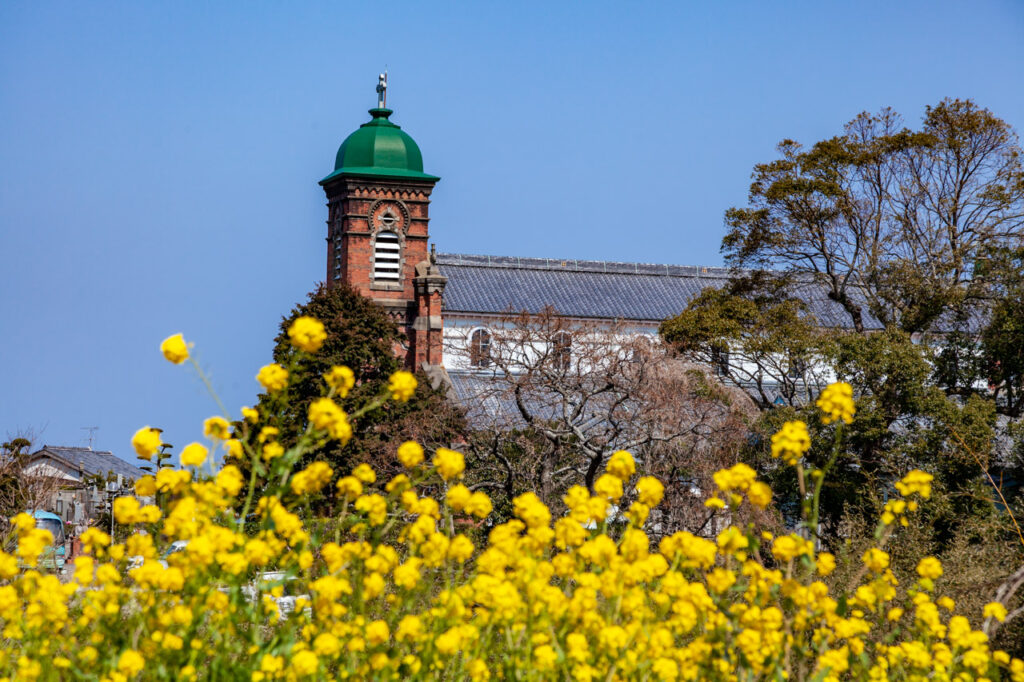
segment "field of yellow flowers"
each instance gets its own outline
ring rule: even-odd
[[[143,507],[133,496],[115,500],[114,515],[134,531],[121,543],[94,527],[81,536],[87,554],[76,559],[69,582],[43,570],[39,561],[52,538],[25,513],[13,519],[15,554],[0,553],[0,676],[21,680],[296,680],[329,678],[396,680],[843,680],[847,679],[1024,680],[1024,662],[989,647],[987,636],[933,589],[944,568],[936,558],[922,558],[914,584],[897,584],[883,546],[891,531],[929,500],[931,476],[916,470],[899,482],[854,584],[831,589],[823,579],[835,569],[835,556],[817,550],[812,532],[773,536],[752,527],[729,526],[710,539],[678,531],[652,546],[644,525],[664,494],[660,481],[638,474],[629,452],[614,452],[593,491],[577,486],[565,492],[566,514],[557,519],[531,492],[514,499],[514,520],[490,526],[491,500],[460,483],[465,466],[462,454],[445,448],[430,454],[411,441],[394,448],[405,473],[383,481],[367,464],[339,473],[322,461],[295,471],[298,460],[327,438],[347,442],[353,434],[343,402],[356,379],[351,369],[337,366],[324,377],[324,396],[309,407],[309,428],[298,444],[287,449],[278,440],[272,417],[247,408],[233,425],[227,415],[212,417],[203,425],[208,444],[194,443],[180,450],[180,468],[165,467],[135,483],[138,496],[157,500]],[[773,454],[796,468],[805,499],[806,528],[813,528],[819,491],[827,470],[803,469],[810,441],[805,424],[791,421],[773,439]],[[716,474],[717,494],[708,504],[727,510],[770,505],[772,493],[751,468],[740,464]],[[855,416],[851,387],[835,383],[818,400],[823,419],[839,430]],[[288,332],[292,343],[304,353],[316,353],[325,338],[320,322],[300,317]],[[398,371],[377,403],[408,400],[416,385],[413,375]],[[287,389],[290,369],[272,363],[259,371],[258,380],[271,394]],[[161,447],[160,431],[143,427],[132,440],[139,457],[153,459]],[[311,499],[336,495],[343,511],[329,524],[309,513]],[[164,341],[162,352],[174,364],[190,360],[190,348],[179,334]],[[487,542],[478,546],[459,529],[488,528]],[[1001,603],[987,606],[985,618],[1005,618]],[[442,491],[436,498],[420,494],[425,488]],[[298,595],[285,610],[284,594]],[[218,450],[225,465],[213,469]]]

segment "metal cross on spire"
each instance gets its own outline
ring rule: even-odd
[[[378,94],[378,108],[386,108],[387,70],[379,75],[378,83],[376,87],[376,91]]]

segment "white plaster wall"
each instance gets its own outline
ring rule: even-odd
[[[25,472],[34,476],[41,476],[59,478],[75,482],[80,481],[77,469],[73,471],[63,464],[49,459],[36,461],[25,468]]]
[[[448,371],[480,371],[485,373],[493,370],[473,368],[470,364],[469,344],[472,333],[479,329],[486,329],[492,332],[492,343],[499,343],[501,321],[484,318],[459,318],[451,319],[446,316],[443,334],[443,364]],[[639,335],[650,339],[652,343],[660,342],[656,326],[639,325],[623,332],[614,334],[595,330],[593,334],[575,339],[576,343],[606,343],[614,345],[621,345],[627,336],[632,337]],[[809,371],[815,378],[814,383],[826,384],[836,380],[835,372],[823,365],[812,365]],[[743,371],[742,377],[750,374],[757,376],[757,364],[745,361],[734,353],[729,357],[732,363],[740,362],[739,368]],[[544,344],[538,343],[534,354],[544,351]],[[771,377],[762,376],[761,380],[768,384],[774,383]],[[492,352],[500,352],[495,346]]]

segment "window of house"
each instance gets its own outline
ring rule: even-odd
[[[491,347],[491,336],[490,332],[484,329],[478,329],[472,332],[470,339],[470,363],[472,367],[483,368],[488,367],[491,363],[490,349]]]
[[[400,278],[400,244],[398,236],[395,232],[383,231],[376,235],[374,250],[374,264],[373,277],[375,281],[393,282],[397,283]]]
[[[711,349],[711,363],[717,376],[724,376],[728,374],[729,370],[729,352],[727,347],[716,347]]]
[[[559,332],[552,338],[552,355],[554,366],[558,369],[564,370],[569,368],[571,363],[572,342],[572,338],[570,334],[566,332]]]

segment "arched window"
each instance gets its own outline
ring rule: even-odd
[[[374,260],[373,279],[377,281],[392,282],[397,283],[400,278],[400,244],[398,236],[395,232],[383,231],[376,235],[374,250]]]
[[[470,363],[472,367],[481,368],[488,367],[491,363],[490,349],[491,343],[491,333],[485,329],[478,329],[472,332],[470,339]]]
[[[571,363],[572,341],[572,336],[567,332],[557,332],[552,339],[552,358],[555,369],[565,370],[569,368]]]

